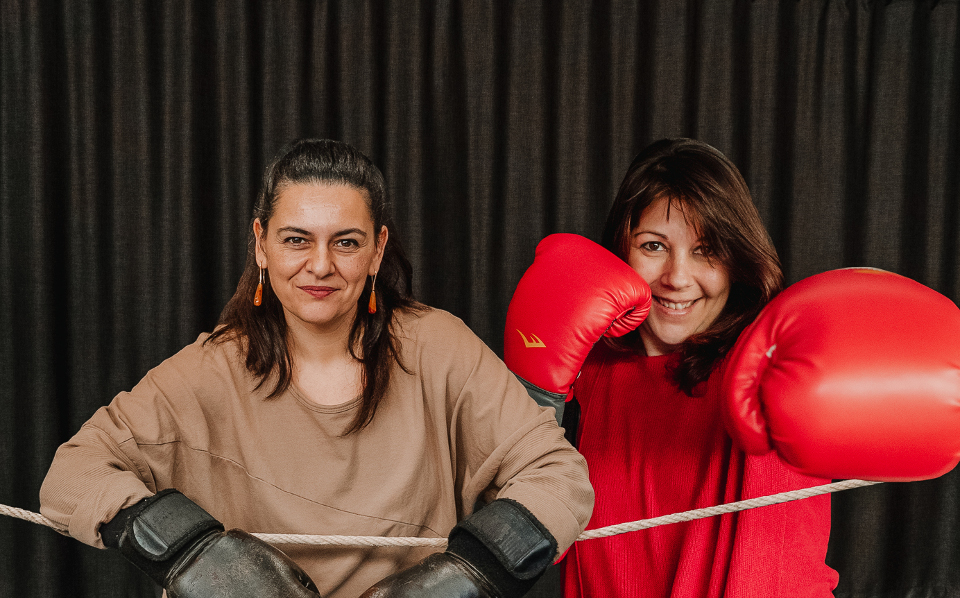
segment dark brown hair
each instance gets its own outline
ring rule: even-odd
[[[398,309],[419,309],[423,307],[411,297],[412,268],[405,256],[395,231],[391,229],[386,207],[384,178],[381,173],[368,157],[346,143],[322,139],[300,139],[284,147],[266,169],[253,215],[266,231],[281,192],[286,186],[298,184],[344,184],[359,190],[367,201],[376,234],[386,225],[390,232],[376,280],[377,311],[371,315],[366,308],[372,282],[369,277],[358,301],[357,317],[350,331],[349,346],[354,358],[361,361],[363,370],[361,407],[347,434],[363,429],[372,420],[388,386],[393,362],[400,364],[398,342],[392,329],[394,311]],[[287,325],[281,303],[269,288],[268,277],[264,276],[264,286],[261,306],[254,306],[253,299],[259,279],[252,225],[246,265],[235,293],[223,310],[218,327],[206,341],[218,343],[236,339],[245,355],[246,366],[259,380],[258,389],[271,375],[276,374],[276,381],[269,397],[276,397],[287,389],[292,382],[292,364],[287,338]],[[358,345],[362,354],[353,353]]]
[[[674,381],[689,395],[697,384],[706,380],[717,363],[730,349],[741,332],[782,288],[783,278],[777,253],[763,225],[746,184],[737,168],[719,151],[709,145],[692,139],[678,138],[658,140],[639,153],[628,168],[608,217],[602,239],[602,244],[626,261],[630,250],[631,233],[644,210],[659,198],[667,198],[693,226],[710,252],[709,256],[724,266],[730,276],[731,288],[727,302],[716,320],[705,330],[691,336],[680,347],[680,361],[674,372]],[[639,334],[634,331],[617,346],[639,347]]]

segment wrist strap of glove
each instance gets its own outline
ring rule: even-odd
[[[565,394],[551,392],[539,387],[534,384],[515,374],[515,376],[518,380],[526,389],[530,397],[534,399],[537,404],[544,407],[553,407],[558,424],[560,424],[564,416],[564,411],[566,398]]]
[[[521,503],[508,499],[498,499],[479,510],[456,526],[450,534],[447,550],[471,564],[506,598],[519,597],[526,593],[552,562],[557,553],[557,542],[546,528]]]
[[[224,526],[198,505],[176,490],[168,489],[120,511],[111,521],[101,526],[101,538],[106,546],[119,549],[123,555],[163,586],[167,574],[176,563],[178,554],[197,543],[201,538],[214,531],[224,531]]]

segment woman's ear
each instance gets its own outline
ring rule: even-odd
[[[258,266],[262,268],[266,266],[266,256],[261,243],[264,231],[259,218],[255,218],[253,224],[253,228],[255,247],[255,256]]]
[[[372,275],[379,271],[384,254],[386,245],[388,240],[388,230],[386,226],[382,226],[380,232],[377,236],[376,246],[377,246],[376,256],[371,265],[371,270],[370,275]]]

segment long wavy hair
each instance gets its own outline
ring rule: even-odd
[[[718,150],[702,142],[684,138],[658,140],[639,153],[628,168],[608,217],[602,239],[602,244],[626,262],[629,254],[631,234],[645,209],[658,199],[668,198],[671,207],[678,208],[710,250],[710,259],[716,260],[726,268],[731,282],[730,294],[722,311],[708,328],[689,337],[679,348],[679,361],[673,373],[675,384],[690,396],[696,385],[706,380],[718,362],[731,348],[742,331],[783,287],[783,277],[778,256],[753,202],[748,188],[738,169]],[[634,332],[613,345],[634,349],[642,347],[638,332]]]
[[[376,280],[377,310],[371,315],[367,309],[372,281],[369,276],[358,300],[357,316],[350,331],[349,345],[352,356],[362,363],[362,401],[356,418],[345,434],[361,431],[372,420],[389,384],[393,361],[406,370],[400,361],[399,344],[393,329],[393,314],[398,309],[418,310],[423,307],[412,298],[412,268],[391,225],[386,206],[384,178],[381,173],[368,157],[346,143],[323,139],[299,139],[284,147],[267,167],[252,218],[260,220],[265,234],[282,190],[289,185],[306,184],[344,184],[359,190],[366,200],[376,233],[386,225],[390,232]],[[287,390],[293,379],[292,359],[287,336],[287,324],[281,303],[270,289],[268,277],[264,277],[264,285],[261,306],[254,306],[253,299],[260,278],[255,253],[255,240],[251,227],[246,264],[235,293],[221,313],[219,325],[205,342],[220,343],[236,340],[244,354],[246,367],[259,379],[258,388],[272,378],[275,384],[267,398],[274,398]]]

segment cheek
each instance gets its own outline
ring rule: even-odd
[[[304,259],[303,255],[298,253],[279,249],[275,249],[266,252],[267,261],[266,265],[270,271],[279,275],[289,275],[299,270]]]
[[[639,274],[649,286],[659,277],[659,264],[654,260],[632,253],[628,257],[627,264]]]
[[[708,296],[725,301],[729,294],[730,286],[729,278],[725,271],[712,269],[705,273],[701,280],[703,281],[701,285],[704,291]]]
[[[271,282],[283,283],[285,284],[299,277],[304,271],[309,269],[308,262],[317,254],[311,250],[297,249],[277,243],[264,247],[267,260],[265,267],[267,267],[271,277]]]
[[[291,277],[291,273],[296,271],[283,261],[285,260],[277,259],[275,255],[273,259],[269,259],[265,265],[266,269],[265,275],[269,279],[271,288],[278,292],[282,291],[288,283]]]
[[[350,256],[337,262],[337,270],[343,278],[349,281],[353,281],[364,282],[370,268],[371,261],[368,256]]]

